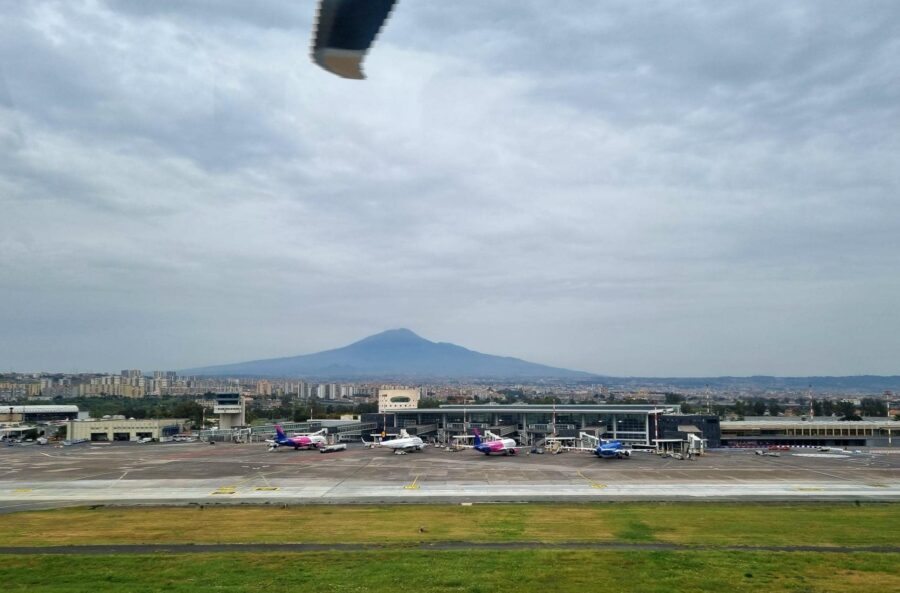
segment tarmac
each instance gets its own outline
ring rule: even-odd
[[[0,513],[31,509],[89,505],[232,504],[306,504],[566,501],[570,502],[636,500],[656,501],[753,500],[776,501],[900,501],[900,454],[820,452],[808,449],[781,453],[780,457],[757,456],[750,450],[715,450],[693,460],[666,459],[648,452],[637,452],[627,459],[600,459],[585,452],[568,452],[557,455],[484,456],[471,450],[453,452],[432,448],[403,456],[353,443],[346,451],[325,454],[284,448],[269,452],[265,444],[210,444],[196,443],[137,443],[83,444],[67,447],[29,445],[0,448]]]

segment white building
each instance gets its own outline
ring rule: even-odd
[[[417,409],[420,397],[420,390],[416,388],[414,389],[378,389],[378,412]]]
[[[245,413],[245,399],[239,393],[220,393],[215,396],[216,400],[214,405],[213,412],[219,416],[219,430],[226,430],[246,424]]]

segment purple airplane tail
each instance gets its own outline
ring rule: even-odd
[[[475,435],[474,444],[476,447],[480,445],[482,441],[481,440],[480,435],[478,429],[473,429],[474,435]]]
[[[275,426],[276,434],[278,439],[286,439],[286,436],[281,426],[277,424]]]

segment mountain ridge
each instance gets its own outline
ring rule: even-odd
[[[345,346],[316,353],[186,369],[180,372],[187,375],[280,377],[299,376],[347,379],[401,377],[465,378],[481,379],[490,378],[588,378],[596,375],[589,373],[534,363],[511,357],[480,353],[452,343],[430,341],[405,328],[398,328],[371,335]]]

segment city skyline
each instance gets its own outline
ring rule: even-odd
[[[610,376],[897,375],[900,326],[900,172],[900,87],[895,72],[900,7],[887,2],[859,5],[834,2],[637,4],[524,1],[406,4],[392,16],[367,64],[367,82],[338,80],[309,63],[308,51],[313,12],[307,3],[179,2],[108,1],[6,3],[0,34],[0,371],[174,369],[323,351],[396,326],[483,352]]]

